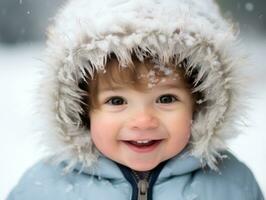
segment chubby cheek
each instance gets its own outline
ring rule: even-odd
[[[115,130],[116,128],[116,124],[111,122],[113,121],[108,118],[109,117],[101,117],[97,115],[91,115],[91,120],[90,133],[93,141],[98,150],[106,156],[109,157],[108,154],[109,153],[114,151],[114,147],[116,146],[116,134],[111,130]]]
[[[181,152],[186,146],[188,144],[191,134],[191,118],[189,117],[185,118],[181,119],[183,120],[178,120],[178,123],[174,122],[176,123],[172,122],[168,127],[170,128],[169,130],[170,138],[168,148],[168,154],[169,152],[170,156],[174,156]]]

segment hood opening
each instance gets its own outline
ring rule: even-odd
[[[189,71],[185,71],[188,64],[188,59],[185,58],[184,60],[178,62],[178,64],[174,64],[176,69],[177,68],[178,68],[184,71],[184,79],[188,86],[192,94],[193,101],[194,103],[193,108],[194,106],[194,112],[193,116],[195,117],[196,116],[198,111],[202,109],[207,103],[203,101],[204,97],[203,93],[199,91],[194,91],[194,89],[204,81],[204,77],[202,77],[202,80],[197,80],[198,72],[197,68],[193,68]],[[90,75],[87,70],[85,70],[86,72],[84,76],[87,79],[80,79],[79,84],[78,83],[79,88],[82,92],[82,97],[80,105],[83,111],[84,112],[80,113],[80,117],[82,122],[80,125],[90,130],[90,121],[89,117],[90,107],[90,99],[88,93],[90,89],[88,84],[93,78],[95,81],[95,75]],[[128,68],[132,67],[134,68],[134,61],[138,60],[138,62],[143,62],[148,59],[152,59],[152,58],[148,56],[141,60],[138,59],[136,55],[133,54],[131,59],[133,62],[130,66],[124,67],[129,69],[125,69],[127,70],[133,70]],[[112,60],[113,59],[117,60],[116,56],[114,53],[110,53],[107,59],[107,60],[106,64]],[[111,77],[112,81],[115,77]],[[172,56],[175,57],[181,57],[179,56]],[[97,74],[97,71],[93,72]],[[177,59],[173,59],[171,60],[175,60]],[[105,68],[104,71],[106,70]]]

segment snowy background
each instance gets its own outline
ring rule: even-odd
[[[1,93],[0,104],[0,158],[1,162],[0,167],[0,200],[5,199],[9,191],[17,182],[25,170],[37,161],[43,156],[40,145],[38,142],[38,125],[40,121],[34,112],[36,109],[36,89],[40,76],[38,73],[39,68],[43,65],[42,58],[44,47],[43,37],[44,28],[50,19],[48,16],[52,15],[52,10],[55,10],[56,5],[50,10],[51,0],[36,1],[30,0],[0,0],[0,89]],[[250,56],[250,66],[248,70],[250,84],[248,88],[251,92],[250,109],[248,113],[249,118],[249,122],[243,130],[243,134],[229,143],[231,149],[239,159],[246,163],[251,169],[256,177],[265,195],[266,195],[266,89],[266,66],[265,62],[266,48],[266,33],[264,13],[260,11],[255,15],[257,9],[261,8],[260,1],[256,4],[251,1],[240,4],[231,5],[229,1],[224,0],[225,4],[223,6],[226,15],[231,15],[236,12],[236,18],[242,20],[240,26],[245,34],[241,35],[243,46]],[[7,14],[17,5],[20,5],[17,15],[18,19]],[[36,7],[36,2],[43,2],[41,14]],[[243,18],[239,18],[241,9],[245,10],[245,14]],[[21,17],[24,12],[24,17],[22,22],[16,24]],[[7,22],[14,19],[14,23]],[[37,22],[31,21],[33,18]],[[59,3],[59,0],[53,2]],[[7,17],[5,21],[3,17]]]

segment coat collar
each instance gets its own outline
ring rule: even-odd
[[[199,159],[195,157],[190,155],[187,149],[185,149],[176,156],[168,160],[161,171],[159,175],[158,179],[164,179],[172,176],[176,176],[189,173],[201,168],[202,164]],[[82,165],[80,164],[75,167],[75,170],[80,171],[83,173],[95,176],[106,179],[124,179],[123,173],[121,171],[117,163],[114,162],[106,157],[102,155],[100,155],[96,163],[91,166],[92,167],[86,168],[82,168]]]

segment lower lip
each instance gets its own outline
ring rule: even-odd
[[[134,145],[127,142],[124,142],[130,149],[138,153],[147,153],[151,152],[156,149],[156,148],[162,141],[163,140],[159,140],[153,144],[149,146],[139,147]]]

